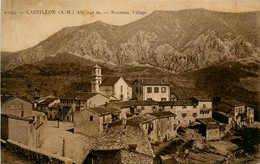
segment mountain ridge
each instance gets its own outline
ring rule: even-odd
[[[40,61],[49,56],[54,56],[58,53],[71,53],[99,60],[101,59],[108,62],[116,64],[122,64],[136,62],[143,64],[147,64],[168,69],[176,72],[191,69],[201,68],[208,65],[204,63],[221,62],[223,58],[238,59],[250,56],[254,57],[259,62],[260,32],[260,26],[256,21],[260,14],[260,11],[240,13],[227,13],[212,11],[204,9],[188,9],[177,11],[155,11],[149,15],[138,20],[122,26],[111,25],[100,21],[79,26],[66,27],[55,33],[35,46],[27,49],[12,53],[12,57],[6,57],[6,54],[2,59],[2,71],[6,71],[17,67],[24,64],[29,64]],[[243,41],[238,40],[238,36],[241,36]],[[200,60],[207,59],[203,64]],[[204,47],[206,45],[211,46],[211,48]],[[208,33],[215,33],[212,36]]]

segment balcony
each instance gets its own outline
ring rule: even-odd
[[[208,108],[204,108],[200,109],[200,114],[209,114],[212,109]]]

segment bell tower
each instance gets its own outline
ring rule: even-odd
[[[101,92],[99,90],[99,85],[101,84],[102,80],[101,67],[96,64],[93,68],[92,66],[92,73],[91,80],[92,78],[91,85],[91,92],[93,93],[97,93]]]

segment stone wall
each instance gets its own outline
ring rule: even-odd
[[[8,139],[10,139],[19,143],[31,146],[33,146],[32,140],[33,136],[32,135],[32,131],[30,130],[30,126],[29,121],[25,120],[12,118],[8,118]]]
[[[2,142],[2,146],[4,146],[9,150],[14,152],[21,156],[23,156],[27,158],[33,162],[34,163],[45,163],[62,164],[71,164],[73,163],[71,159],[65,157],[61,157],[50,153],[42,150],[33,148],[19,143],[15,142],[11,140],[7,140],[6,144]]]
[[[220,139],[220,130],[218,125],[213,125],[211,126],[210,124],[208,127],[207,125],[206,134],[206,139],[209,140],[215,140]]]
[[[143,154],[135,152],[133,152],[125,150],[121,150],[121,162],[124,164],[129,164],[129,163],[133,164],[137,163],[142,164],[153,164],[153,158],[155,158],[144,154]]]

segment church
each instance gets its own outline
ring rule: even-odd
[[[131,99],[132,97],[132,89],[130,85],[128,83],[122,76],[118,77],[113,77],[107,78],[103,80],[102,78],[101,67],[96,64],[92,69],[91,89],[91,92],[94,93],[101,93],[101,94],[106,96],[109,97],[110,100],[116,100],[127,101]]]

